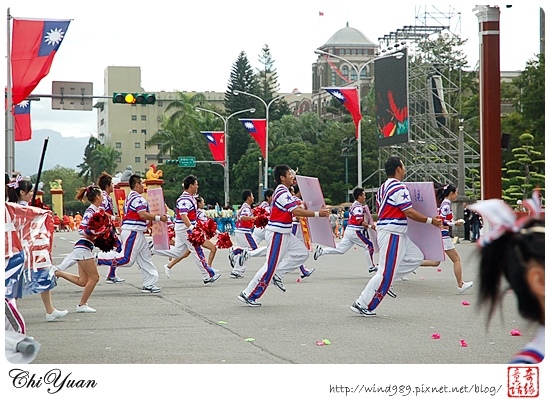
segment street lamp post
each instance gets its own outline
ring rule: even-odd
[[[258,177],[259,177],[258,183],[259,181],[258,192],[258,201],[262,200],[263,194],[262,173],[262,157],[258,157],[259,173]]]
[[[292,94],[299,95],[300,93],[295,90],[291,93],[280,95],[274,98],[268,103],[260,97],[254,94],[237,90],[233,90],[233,94],[237,95],[241,94],[253,97],[260,101],[264,104],[266,112],[266,140],[265,161],[264,184],[264,188],[268,188],[268,157],[269,135],[269,109],[272,104],[276,101],[285,97],[292,95]]]
[[[195,111],[202,111],[211,113],[221,118],[224,123],[224,144],[225,154],[224,177],[224,205],[227,206],[229,205],[229,167],[228,144],[228,122],[230,118],[236,115],[243,113],[249,112],[254,113],[256,108],[251,108],[235,112],[230,115],[225,117],[218,113],[214,111],[196,106]]]
[[[350,61],[342,57],[317,49],[313,52],[316,54],[329,56],[334,57],[341,60],[345,62],[352,67],[355,71],[357,75],[356,79],[355,84],[358,90],[358,106],[360,113],[361,111],[360,82],[361,78],[360,74],[363,69],[368,65],[373,62],[377,60],[385,58],[394,57],[398,59],[402,58],[404,54],[403,52],[398,52],[387,54],[377,58],[372,59],[363,64],[359,68]],[[358,183],[357,187],[362,187],[363,182],[362,175],[362,161],[361,156],[362,152],[361,137],[361,120],[360,120],[357,128],[358,172]]]

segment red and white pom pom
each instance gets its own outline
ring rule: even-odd
[[[103,234],[108,230],[112,229],[112,221],[109,215],[102,209],[94,213],[88,222],[88,229],[95,235],[99,235]]]
[[[269,219],[269,215],[265,208],[259,207],[255,207],[252,211],[253,215],[257,218],[254,221],[255,228],[256,227],[261,228],[265,227],[268,223]]]
[[[220,249],[225,249],[230,248],[233,246],[233,242],[232,244],[228,231],[223,233],[219,233],[217,238],[216,247]]]
[[[206,223],[204,231],[205,231],[206,238],[209,239],[215,236],[217,231],[217,223],[212,219],[208,219]]]
[[[206,236],[204,232],[197,226],[196,225],[191,234],[188,235],[188,239],[191,244],[195,247],[200,246],[206,241]]]

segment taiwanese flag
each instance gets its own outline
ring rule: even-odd
[[[13,18],[13,25],[11,59],[11,64],[13,95],[13,103],[18,104],[25,100],[38,84],[49,72],[54,57],[67,31],[70,20],[31,20],[19,19]]]
[[[356,140],[357,138],[358,126],[362,118],[361,113],[359,107],[359,95],[357,87],[341,88],[333,87],[329,87],[324,89],[341,102],[351,114],[355,124],[356,128]]]
[[[31,123],[30,113],[30,109],[31,101],[25,100],[18,104],[13,107],[14,121],[14,141],[25,141],[30,140],[32,136]]]
[[[202,133],[207,140],[209,145],[210,150],[215,161],[225,164],[225,134],[223,131],[219,132],[202,131]]]
[[[260,149],[264,158],[266,157],[266,119],[239,119],[243,124],[246,129],[252,136],[256,141],[260,147]]]

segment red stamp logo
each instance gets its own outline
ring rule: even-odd
[[[538,367],[526,366],[510,366],[508,369],[508,398],[535,398],[539,396],[539,371]]]

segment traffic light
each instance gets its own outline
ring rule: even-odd
[[[143,105],[151,104],[155,104],[156,100],[156,95],[153,93],[123,93],[115,92],[112,99],[113,103],[122,104],[145,104]]]
[[[177,159],[173,160],[175,159],[167,159],[169,160],[165,160],[164,163],[167,164],[178,164],[179,161]]]

